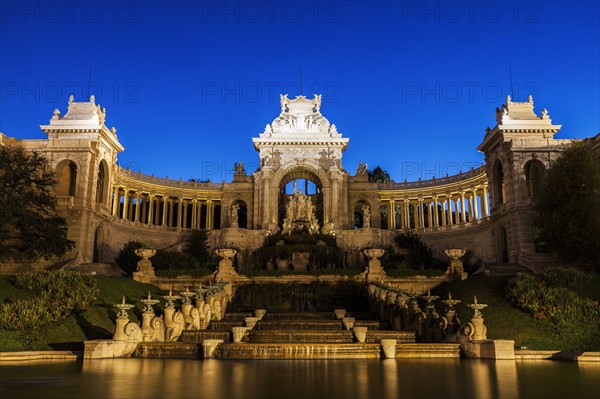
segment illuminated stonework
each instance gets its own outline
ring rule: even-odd
[[[365,165],[360,165],[354,176],[342,167],[342,155],[350,142],[321,113],[321,96],[289,98],[281,95],[281,112],[253,142],[260,159],[260,167],[247,175],[242,163],[236,165],[233,183],[202,183],[168,179],[136,173],[117,165],[117,154],[124,150],[118,140],[115,129],[106,127],[106,111],[96,104],[93,97],[87,102],[76,102],[71,97],[65,116],[56,109],[49,123],[40,127],[48,136],[48,140],[19,140],[23,147],[45,154],[59,175],[57,190],[59,206],[69,225],[69,237],[78,243],[71,255],[72,263],[112,262],[122,245],[129,240],[137,240],[158,249],[180,244],[190,229],[206,229],[209,233],[209,244],[214,247],[229,243],[235,244],[240,258],[263,244],[265,236],[283,228],[290,194],[286,189],[291,184],[309,197],[314,211],[314,224],[335,235],[339,246],[347,251],[391,245],[398,232],[411,230],[418,233],[433,249],[435,254],[443,258],[445,248],[471,249],[475,258],[488,262],[512,262],[531,267],[556,260],[552,254],[536,253],[532,231],[534,220],[532,201],[539,191],[546,169],[570,140],[556,140],[552,137],[562,126],[553,125],[545,109],[537,116],[531,96],[526,102],[514,102],[509,98],[496,112],[496,126],[488,129],[478,150],[485,154],[485,166],[461,174],[424,181],[385,184],[368,182]],[[305,187],[296,187],[298,178],[312,182],[314,189],[309,194]],[[0,134],[0,146],[10,141],[6,136]],[[367,211],[369,220],[363,220]]]

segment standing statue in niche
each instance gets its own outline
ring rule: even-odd
[[[371,214],[369,205],[365,204],[364,203],[362,207],[363,215],[363,228],[370,228],[370,224]]]
[[[231,226],[234,227],[238,227],[238,221],[239,211],[240,207],[238,203],[234,203],[231,207],[230,215],[231,221]]]

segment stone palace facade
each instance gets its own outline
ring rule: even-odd
[[[40,127],[49,137],[43,140],[18,140],[24,148],[44,154],[56,170],[59,182],[56,188],[60,212],[69,223],[68,237],[78,243],[70,255],[71,263],[113,262],[123,244],[135,239],[154,248],[177,248],[191,229],[207,229],[211,247],[235,246],[242,258],[263,244],[265,236],[282,229],[291,183],[295,192],[304,191],[314,209],[313,225],[323,232],[336,235],[339,247],[350,250],[391,245],[396,234],[410,230],[418,234],[441,257],[445,248],[471,249],[476,258],[489,263],[517,263],[531,268],[556,262],[554,255],[543,251],[536,242],[533,200],[538,195],[548,166],[571,140],[557,140],[553,138],[562,126],[553,124],[546,110],[536,115],[532,96],[525,102],[513,102],[510,97],[496,112],[494,128],[488,128],[478,150],[485,154],[485,166],[458,175],[424,181],[397,183],[370,183],[364,164],[352,175],[342,167],[342,156],[349,142],[321,113],[321,97],[317,95],[312,100],[301,95],[293,99],[281,95],[281,113],[252,141],[260,159],[260,168],[248,174],[239,163],[232,183],[200,183],[150,176],[124,169],[117,164],[117,155],[124,150],[114,130],[105,126],[106,111],[96,104],[93,95],[88,102],[75,102],[71,96],[66,115],[56,109],[49,123]],[[12,140],[0,133],[0,145]],[[298,180],[306,186],[295,187]]]

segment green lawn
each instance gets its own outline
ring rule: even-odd
[[[472,310],[465,305],[473,302],[473,298],[476,294],[478,302],[488,304],[488,307],[482,310],[487,328],[487,337],[494,339],[510,339],[515,341],[515,345],[527,347],[536,350],[573,350],[600,351],[600,334],[597,324],[585,323],[559,328],[549,320],[537,320],[522,310],[512,306],[505,296],[505,288],[506,278],[477,275],[460,282],[446,283],[432,290],[432,295],[438,295],[445,299],[450,291],[453,298],[463,300],[456,306],[461,322],[466,322],[472,317]],[[581,294],[597,300],[600,293],[600,275],[595,274],[592,283],[576,290]],[[444,305],[439,303],[438,311],[441,315]]]
[[[142,284],[127,278],[97,276],[97,281],[100,292],[100,296],[89,309],[82,313],[70,316],[65,319],[42,330],[33,341],[20,331],[14,331],[0,330],[0,351],[47,350],[53,349],[60,350],[83,350],[83,340],[92,339],[103,339],[110,338],[116,317],[116,310],[112,305],[121,301],[124,294],[128,303],[136,303],[137,307],[130,311],[130,319],[140,320],[142,307],[138,299],[147,296],[149,290],[153,297],[164,295],[163,291],[152,285]],[[15,288],[10,282],[9,277],[1,277],[0,282],[0,300],[31,297],[32,292]]]

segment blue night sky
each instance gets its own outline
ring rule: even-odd
[[[545,106],[554,123],[564,125],[556,138],[585,138],[600,132],[600,3],[596,1],[427,1],[269,1],[83,1],[0,1],[0,131],[11,137],[38,139],[45,138],[38,125],[47,123],[56,107],[64,114],[70,93],[79,101],[86,99],[90,64],[93,68],[91,92],[107,111],[107,126],[114,126],[125,151],[118,156],[121,165],[159,176],[206,179],[231,181],[233,163],[243,159],[249,173],[256,168],[258,157],[251,142],[280,113],[279,93],[299,94],[300,67],[303,69],[303,94],[323,93],[322,112],[350,142],[342,163],[352,175],[359,160],[388,170],[396,181],[437,177],[478,166],[484,157],[475,149],[483,137],[485,127],[495,125],[494,111],[510,92],[509,65],[512,69],[514,101],[524,101],[531,92],[538,114]]]

